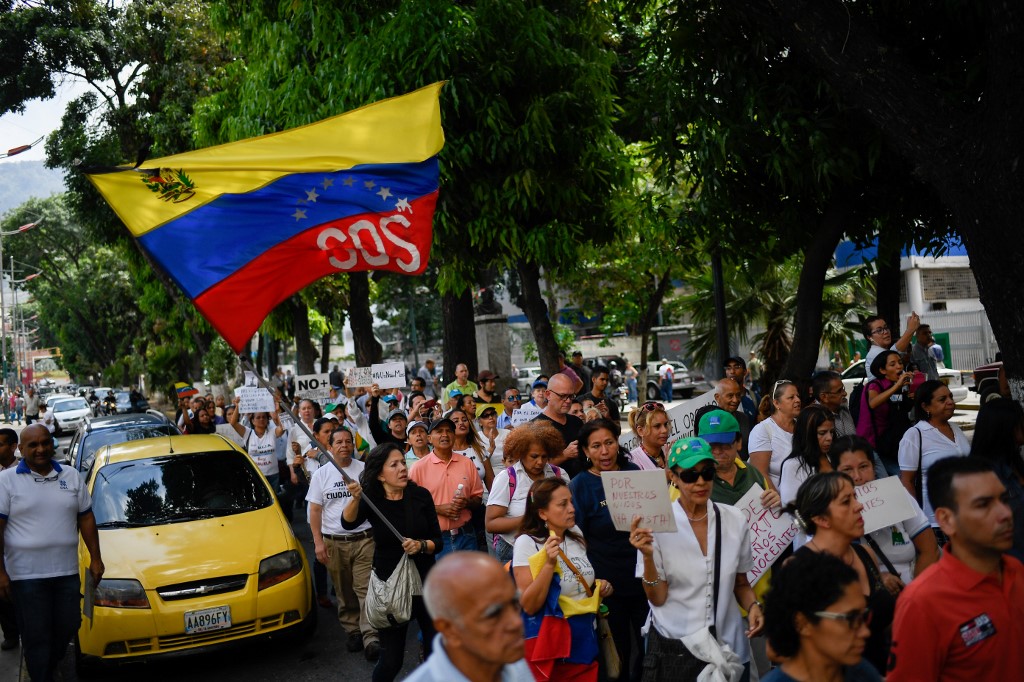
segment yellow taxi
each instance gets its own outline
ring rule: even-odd
[[[98,452],[88,478],[105,569],[104,577],[95,587],[85,581],[90,557],[83,542],[78,546],[84,591],[82,624],[76,640],[79,665],[87,668],[100,661],[115,662],[208,649],[250,638],[291,633],[301,635],[315,628],[316,612],[308,562],[267,481],[246,453],[225,439],[214,435],[178,435],[111,445]]]

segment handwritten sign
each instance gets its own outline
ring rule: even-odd
[[[753,563],[753,568],[747,575],[749,583],[753,585],[768,571],[782,553],[792,542],[797,535],[798,530],[791,517],[777,509],[765,509],[760,502],[760,497],[764,490],[755,483],[735,505],[744,515],[748,525]]]
[[[864,530],[866,534],[908,519],[916,515],[916,511],[905,488],[897,477],[889,477],[867,483],[855,489],[855,494],[859,502],[864,505],[862,516],[865,525]]]
[[[543,411],[539,407],[533,404],[528,403],[523,405],[519,409],[513,410],[510,416],[510,424],[514,427],[519,426],[532,420],[538,416]]]
[[[602,472],[601,479],[605,494],[607,507],[616,529],[622,531],[629,531],[634,516],[642,516],[641,527],[651,528],[655,532],[674,532],[676,528],[675,516],[672,511],[669,490],[664,471],[616,471]]]
[[[305,399],[314,399],[312,400],[326,399],[330,397],[331,386],[328,372],[327,373],[317,374],[297,376],[295,379],[296,394]]]
[[[259,412],[265,412],[272,413],[275,409],[275,404],[274,399],[270,392],[264,388],[243,386],[235,389],[235,394],[240,400],[238,409],[241,414],[249,414]]]
[[[348,369],[348,379],[347,377],[348,386],[353,388],[360,387],[366,387],[371,386],[373,382],[372,371],[370,367],[356,367]]]
[[[376,383],[381,389],[402,388],[406,386],[406,369],[404,364],[399,362],[371,364],[372,383]]]
[[[714,403],[714,395],[712,390],[701,395],[681,403],[666,406],[669,430],[668,443],[672,443],[680,438],[694,435],[696,424],[695,415],[698,410],[706,405]],[[630,452],[640,444],[640,438],[633,432],[622,434],[619,443]]]

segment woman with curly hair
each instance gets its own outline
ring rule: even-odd
[[[547,478],[558,477],[569,483],[568,474],[562,469],[549,463],[551,459],[561,454],[564,448],[564,439],[549,422],[531,421],[512,430],[506,438],[504,448],[506,460],[515,463],[497,472],[486,506],[486,530],[494,535],[495,556],[503,563],[512,559],[513,546],[526,506],[530,488],[534,482]]]
[[[841,559],[825,553],[800,553],[774,572],[771,589],[765,596],[765,632],[772,650],[782,659],[781,665],[763,678],[764,682],[796,682],[800,680],[813,680],[817,682],[881,682],[882,678],[863,658],[872,614],[860,589],[857,572]]]

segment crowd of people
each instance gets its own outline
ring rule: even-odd
[[[472,381],[464,364],[444,386],[429,359],[411,381],[411,390],[348,386],[343,372],[332,373],[331,396],[320,401],[289,394],[287,375],[274,385],[275,410],[241,415],[238,403],[200,394],[181,400],[178,422],[185,433],[221,433],[248,452],[290,516],[301,514],[310,523],[314,585],[319,605],[336,611],[348,651],[374,661],[374,682],[395,680],[404,666],[408,626],[418,624],[421,663],[409,679],[419,680],[838,680],[1014,679],[1024,660],[1024,458],[1024,410],[1013,400],[993,400],[981,406],[972,444],[952,421],[953,400],[945,384],[905,369],[914,361],[906,334],[894,345],[884,320],[868,318],[869,378],[851,401],[836,371],[821,371],[810,382],[779,380],[758,401],[746,359],[727,358],[709,404],[694,415],[692,433],[677,433],[665,402],[643,401],[626,415],[636,446],[627,450],[617,403],[608,393],[609,372],[562,357],[559,373],[537,378],[526,397],[515,386],[499,391],[500,376],[485,369]],[[663,471],[676,531],[655,532],[636,517],[629,529],[615,526],[605,498],[602,474]],[[764,508],[792,517],[799,533],[770,569],[754,583],[749,520],[736,504],[754,489]],[[856,487],[894,475],[913,516],[866,534]],[[398,576],[416,583],[402,618],[381,618],[372,586]],[[14,502],[0,475],[0,529]]]

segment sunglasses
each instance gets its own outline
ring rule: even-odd
[[[870,625],[872,613],[870,608],[866,608],[862,610],[855,610],[845,613],[839,613],[824,611],[813,612],[815,616],[832,620],[841,620],[846,621],[847,625],[853,630],[859,629],[863,625]]]
[[[513,394],[506,396],[505,400],[509,402],[514,402],[521,401],[521,397],[520,394]]]
[[[774,385],[772,391],[773,396],[780,386],[788,384],[793,384],[791,380],[779,379]]]
[[[705,481],[709,482],[713,480],[715,476],[715,466],[707,466],[702,469],[689,469],[681,471],[677,474],[683,483],[690,484],[696,483],[699,477]]]
[[[658,402],[653,401],[649,401],[642,404],[639,409],[645,412],[650,412],[658,410],[663,410],[665,409],[663,404]]]

